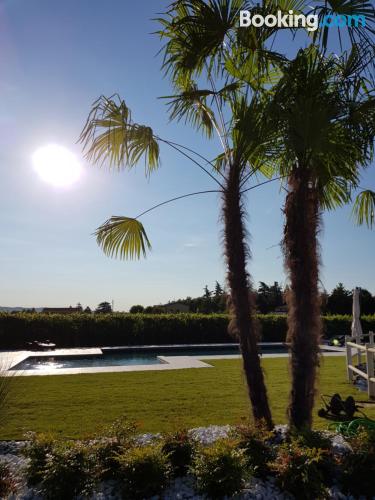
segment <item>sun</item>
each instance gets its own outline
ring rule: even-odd
[[[40,148],[33,154],[32,159],[34,167],[41,179],[51,185],[58,187],[64,187],[69,186],[77,182],[81,175],[81,166],[74,154],[65,147],[54,144],[50,144]]]

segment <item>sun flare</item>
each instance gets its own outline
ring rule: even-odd
[[[33,155],[32,159],[34,167],[36,171],[42,180],[54,186],[61,187],[69,186],[75,183],[79,180],[81,173],[81,167],[75,155],[65,147],[53,144],[39,148]]]

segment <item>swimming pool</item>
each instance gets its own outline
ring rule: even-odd
[[[122,366],[145,365],[159,364],[163,362],[155,355],[144,353],[129,353],[125,354],[78,356],[32,356],[11,368],[13,370],[46,370],[72,368],[84,368],[108,366]]]
[[[36,355],[32,355],[12,367],[11,370],[21,371],[28,370],[46,371],[63,369],[78,368],[86,368],[147,365],[159,365],[167,362],[158,357],[164,357],[189,356],[201,359],[212,356],[218,356],[239,355],[240,353],[238,344],[230,344],[214,345],[204,344],[206,345],[158,346],[142,346],[130,347],[102,348],[102,354],[78,355],[55,355],[53,354],[40,356]],[[259,349],[262,354],[272,354],[287,353],[288,349],[287,345],[280,343],[264,343],[259,345]]]
[[[11,368],[13,370],[43,370],[73,368],[81,368],[113,366],[152,365],[157,365],[163,363],[158,356],[197,356],[228,355],[239,354],[239,347],[233,346],[206,346],[202,347],[192,346],[162,346],[158,347],[152,346],[139,347],[105,348],[102,349],[103,354],[99,355],[83,355],[67,356],[63,355],[53,356],[31,356]]]

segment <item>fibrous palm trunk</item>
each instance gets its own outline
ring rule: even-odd
[[[251,293],[251,286],[246,269],[246,261],[249,254],[245,239],[246,235],[240,190],[240,168],[232,165],[229,171],[225,191],[223,197],[224,234],[225,252],[227,263],[227,276],[231,297],[231,318],[229,330],[232,335],[238,336],[240,344],[245,375],[254,418],[256,424],[264,424],[269,428],[273,427],[272,419],[267,397],[267,393],[260,361],[257,345],[258,336],[256,320],[254,314],[254,305]]]
[[[315,391],[316,370],[319,364],[319,344],[321,332],[320,303],[318,288],[319,266],[318,243],[318,234],[320,223],[320,214],[318,194],[314,182],[307,168],[296,167],[288,180],[289,190],[285,205],[284,251],[286,268],[290,281],[290,290],[288,296],[288,340],[291,344],[291,367],[292,385],[289,410],[289,423],[292,428],[302,429],[311,428]]]

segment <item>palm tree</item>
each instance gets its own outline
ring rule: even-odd
[[[175,94],[167,97],[171,119],[184,120],[211,138],[215,132],[218,137],[223,151],[212,162],[191,149],[158,136],[149,127],[133,122],[130,110],[119,96],[103,97],[95,102],[81,136],[88,159],[94,163],[108,162],[112,166],[133,168],[141,158],[145,159],[147,175],[159,166],[159,143],[166,144],[179,152],[208,174],[217,183],[217,189],[211,191],[220,193],[222,202],[223,242],[226,261],[231,313],[230,332],[239,338],[245,374],[255,422],[265,422],[270,429],[273,425],[257,345],[259,335],[256,321],[251,279],[247,269],[250,253],[247,242],[244,197],[246,192],[253,188],[249,183],[258,174],[272,175],[273,132],[264,116],[263,89],[277,77],[275,64],[285,59],[280,55],[264,48],[265,41],[273,34],[275,30],[249,30],[245,33],[237,27],[242,1],[215,0],[174,2],[164,18],[159,20],[162,26],[160,36],[167,41],[164,51],[164,69],[171,75]],[[123,217],[112,217],[97,229],[97,241],[108,255],[135,258],[145,254],[151,246],[143,226],[137,219],[147,211],[135,218]],[[198,82],[206,81],[207,88],[199,88]],[[247,55],[251,58],[253,64],[245,63]],[[287,0],[289,6],[293,6],[293,0]],[[203,194],[199,192],[181,196]],[[240,72],[246,67],[246,75]],[[225,70],[224,63],[231,71]],[[244,42],[248,46],[244,52]]]
[[[291,363],[292,387],[289,414],[290,425],[298,429],[311,427],[315,388],[316,370],[319,363],[319,342],[321,330],[318,283],[320,258],[318,236],[321,225],[321,213],[323,209],[332,209],[350,201],[350,189],[358,186],[359,168],[368,166],[372,159],[373,152],[375,113],[375,101],[368,93],[360,91],[358,75],[356,71],[359,55],[355,46],[347,59],[324,58],[314,46],[299,52],[295,60],[285,64],[284,75],[274,89],[269,115],[280,135],[279,165],[281,177],[286,177],[287,196],[284,209],[285,221],[283,244],[286,270],[290,280],[290,292],[288,296],[288,338],[291,343]]]
[[[347,83],[353,94],[347,97],[346,105],[347,117],[354,113],[350,101],[356,102],[358,90],[367,84],[373,83],[373,74],[375,49],[373,41],[375,14],[374,6],[368,0],[317,0],[312,7],[302,1],[282,0],[264,0],[260,2],[249,2],[218,0],[188,0],[172,3],[169,20],[162,19],[163,29],[159,34],[168,40],[165,50],[165,66],[175,84],[186,81],[194,73],[200,75],[209,66],[209,76],[219,74],[224,79],[228,76],[246,84],[247,90],[262,87],[265,77],[270,84],[277,81],[279,68],[286,61],[283,56],[270,50],[269,37],[277,36],[277,29],[251,28],[235,30],[228,20],[228,14],[233,6],[250,10],[264,15],[273,14],[276,10],[314,13],[322,20],[324,16],[365,16],[366,24],[352,27],[322,28],[313,33],[312,43],[317,45],[323,57],[330,51],[331,36],[337,32],[340,45],[349,42],[353,48],[344,68],[341,81],[348,79]],[[288,214],[284,242],[289,270],[295,278],[299,274],[298,288],[301,300],[294,300],[297,294],[292,294],[289,320],[291,325],[296,324],[294,330],[301,326],[295,318],[310,324],[304,330],[313,334],[304,345],[302,332],[293,343],[292,362],[294,370],[290,413],[293,426],[310,425],[318,354],[318,341],[320,329],[320,313],[318,305],[318,259],[317,234],[319,224],[320,208],[330,208],[351,201],[351,191],[346,190],[349,182],[355,188],[357,171],[343,166],[341,170],[329,170],[333,162],[328,159],[324,177],[314,178],[316,172],[303,174],[305,165],[299,166],[294,155],[294,172],[281,170],[281,174],[288,176],[290,193],[285,208]],[[375,193],[365,189],[356,198],[353,214],[359,223],[365,222],[370,226],[374,223]],[[355,122],[351,121],[351,132],[359,137],[368,124],[362,121],[366,108],[356,108],[355,113],[360,123],[356,130]],[[301,228],[292,221],[306,224],[304,235],[307,241],[297,241],[293,248],[294,254],[289,257],[290,244]],[[309,200],[310,213],[302,211],[308,218],[302,221],[292,215],[301,203],[301,208]],[[305,112],[314,114],[315,109],[301,106],[301,120]],[[307,268],[297,266],[305,258],[313,264]],[[367,154],[365,150],[355,165],[360,166]],[[319,190],[305,189],[312,184],[319,183]],[[304,404],[306,411],[305,415],[297,415]],[[306,310],[304,298],[309,298],[310,302]],[[312,118],[309,125],[319,126]],[[274,123],[274,133],[281,123]],[[308,279],[304,280],[303,272],[308,272]],[[320,165],[325,151],[321,150]],[[298,370],[297,365],[307,368]],[[229,287],[233,297],[233,287]],[[229,207],[231,200],[226,200]],[[248,140],[256,139],[256,135]]]
[[[211,192],[221,194],[224,229],[224,244],[228,273],[228,281],[231,292],[232,319],[230,323],[230,331],[239,337],[244,367],[254,418],[257,423],[265,422],[268,427],[272,427],[272,420],[267,398],[266,389],[257,348],[257,325],[255,321],[251,282],[246,270],[249,253],[246,241],[243,200],[245,192],[257,186],[248,187],[247,181],[258,173],[267,173],[267,160],[272,155],[273,133],[263,115],[265,109],[260,97],[254,95],[250,100],[241,94],[223,89],[209,93],[231,104],[232,115],[226,122],[226,132],[225,141],[231,146],[217,157],[217,167],[211,172],[206,171],[218,185],[218,189],[184,195],[157,205],[151,209],[186,196]],[[131,114],[124,101],[117,97],[109,98],[101,97],[94,105],[81,136],[88,159],[95,163],[106,161],[113,166],[131,168],[144,158],[147,175],[157,168],[159,161],[159,142],[165,143],[187,156],[200,168],[204,168],[196,159],[192,150],[157,136],[150,128],[132,121]],[[97,229],[97,241],[107,255],[125,258],[138,258],[146,253],[151,246],[144,228],[138,219],[148,211],[134,218],[113,216]],[[220,128],[215,114],[205,101],[208,91],[188,90],[173,98],[172,113],[180,109],[181,116],[189,112],[199,127]],[[201,120],[192,114],[191,104],[193,94]]]
[[[209,175],[219,187],[208,192],[221,192],[224,227],[223,240],[227,265],[232,317],[231,331],[239,336],[247,382],[255,421],[265,420],[270,427],[272,423],[263,376],[259,361],[257,347],[257,327],[255,322],[251,279],[246,270],[250,255],[246,239],[244,195],[249,188],[247,183],[261,172],[272,176],[273,156],[277,157],[276,140],[272,138],[277,129],[268,126],[264,111],[265,90],[278,80],[280,66],[286,58],[271,49],[273,36],[277,34],[277,28],[238,28],[239,11],[243,8],[265,15],[281,10],[287,14],[291,8],[297,13],[306,9],[302,0],[265,0],[258,2],[235,0],[180,0],[172,3],[164,17],[159,20],[161,27],[159,34],[166,44],[163,50],[165,71],[171,77],[175,92],[169,99],[171,119],[184,119],[211,137],[215,131],[224,151],[212,162],[190,148],[159,137],[150,128],[133,122],[130,112],[124,101],[117,96],[101,97],[94,105],[81,137],[89,158],[95,163],[106,161],[117,167],[133,167],[141,158],[145,158],[147,175],[159,165],[159,144],[164,143],[178,151]],[[142,224],[138,220],[144,213],[135,218],[113,216],[97,230],[98,242],[107,254],[114,256],[138,258],[151,247]],[[373,21],[373,10],[370,2],[353,0],[324,0],[315,2],[314,13],[364,13],[369,23]],[[360,27],[354,31],[354,40],[359,41],[371,51],[366,31]],[[315,32],[316,40],[325,51],[328,43],[328,30]],[[201,89],[197,82],[206,81],[208,88]],[[204,192],[186,194],[166,202],[185,197]],[[358,204],[367,197],[368,207],[368,193],[359,199]]]

